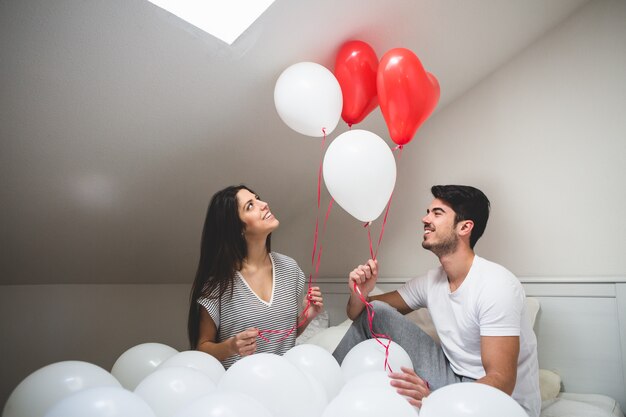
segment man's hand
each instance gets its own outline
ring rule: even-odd
[[[417,375],[413,369],[404,367],[400,367],[402,372],[395,372],[388,374],[391,379],[391,384],[397,391],[401,395],[405,396],[410,404],[415,407],[421,408],[422,404],[422,399],[430,394],[430,388],[427,381],[424,380]]]
[[[378,272],[377,266],[378,262],[375,260],[369,259],[364,265],[360,265],[351,271],[348,278],[348,283],[350,291],[354,292],[354,284],[356,283],[359,290],[364,297],[367,297],[374,288],[376,284]]]

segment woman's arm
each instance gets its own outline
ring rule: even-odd
[[[258,334],[258,329],[253,328],[249,328],[238,334],[221,342],[216,342],[217,329],[215,323],[206,310],[202,307],[200,310],[199,340],[196,349],[212,355],[219,360],[222,361],[236,354],[242,356],[246,356],[252,354],[256,351],[256,341]]]

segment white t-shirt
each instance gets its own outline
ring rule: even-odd
[[[480,342],[481,336],[520,336],[520,348],[516,383],[512,396],[532,417],[539,416],[541,403],[539,387],[537,348],[536,338],[530,323],[526,318],[524,289],[518,279],[508,270],[497,264],[475,256],[469,272],[461,286],[451,293],[446,274],[442,267],[431,270],[424,276],[410,280],[397,291],[411,309],[428,308],[445,354],[449,361],[452,369],[456,374],[476,379],[482,378],[485,374],[481,358]]]

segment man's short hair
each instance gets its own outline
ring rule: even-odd
[[[455,220],[455,224],[461,221],[468,220],[472,220],[474,224],[470,237],[470,246],[472,249],[483,233],[486,227],[489,216],[490,206],[490,202],[484,193],[478,189],[470,186],[460,185],[436,185],[431,187],[431,191],[434,197],[447,203],[456,213]]]

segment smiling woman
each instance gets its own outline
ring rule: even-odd
[[[290,257],[271,251],[271,234],[279,226],[279,222],[270,209],[268,203],[261,200],[258,195],[244,185],[228,187],[218,192],[212,197],[206,216],[202,238],[200,259],[191,294],[188,323],[188,332],[191,348],[206,352],[218,358],[227,369],[241,357],[258,352],[282,354],[294,346],[296,337],[323,309],[322,295],[318,287],[310,287],[305,291],[305,276],[295,261]],[[303,315],[297,314],[301,305],[303,310]]]

